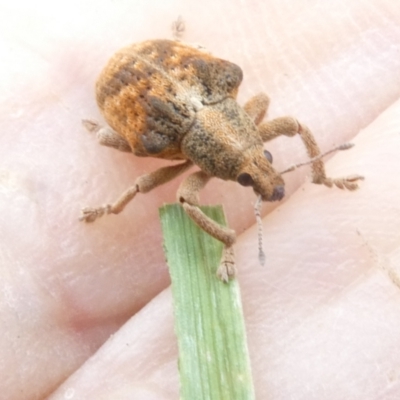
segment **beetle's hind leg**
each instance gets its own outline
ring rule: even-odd
[[[115,132],[114,130],[107,126],[102,127],[96,122],[92,120],[82,120],[82,123],[86,129],[90,132],[96,133],[97,138],[100,144],[106,146],[111,147],[124,152],[132,152],[131,148],[126,140]]]
[[[217,271],[217,275],[222,281],[227,282],[234,277],[236,272],[234,259],[233,246],[236,239],[236,235],[234,231],[217,223],[202,212],[199,207],[199,202],[198,195],[200,190],[204,187],[211,177],[201,170],[192,174],[185,179],[180,186],[177,193],[177,197],[185,211],[194,222],[203,230],[224,244],[222,259]]]

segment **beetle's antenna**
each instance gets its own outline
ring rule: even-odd
[[[284,174],[290,172],[291,172],[300,167],[311,164],[316,161],[317,161],[330,154],[337,151],[347,150],[353,147],[355,145],[352,143],[344,143],[329,150],[317,156],[312,158],[305,162],[302,162],[294,165],[288,168],[281,172],[280,173],[280,174]]]
[[[261,211],[262,199],[261,195],[259,195],[255,204],[254,209],[256,219],[258,228],[258,246],[259,254],[258,258],[261,265],[264,266],[265,262],[265,254],[263,248],[263,229],[261,215]]]
[[[255,204],[254,209],[256,219],[258,228],[258,246],[259,254],[258,258],[261,265],[264,266],[266,257],[263,248],[263,231],[261,215],[261,211],[262,199],[261,195],[259,195]],[[355,145],[351,143],[344,143],[329,150],[317,156],[312,158],[307,161],[296,164],[279,173],[283,174],[294,171],[296,169],[313,163],[334,152],[338,151],[347,150],[353,147]]]

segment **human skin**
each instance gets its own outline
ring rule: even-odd
[[[400,134],[399,68],[400,10],[395,1],[266,1],[182,2],[95,2],[85,5],[72,1],[55,4],[44,1],[0,4],[2,62],[0,66],[1,133],[0,138],[0,237],[1,241],[0,316],[2,331],[0,338],[0,392],[7,400],[52,398],[94,399],[177,399],[179,390],[176,339],[173,332],[173,313],[157,208],[165,202],[173,202],[181,178],[135,199],[120,215],[104,217],[90,225],[78,221],[81,207],[100,205],[113,200],[140,175],[167,164],[158,160],[142,159],[101,146],[80,124],[82,118],[102,119],[94,98],[94,81],[112,52],[129,43],[157,37],[170,37],[170,24],[180,14],[186,21],[185,41],[200,43],[216,55],[239,64],[245,73],[238,100],[242,104],[255,93],[268,92],[271,102],[268,118],[291,114],[310,127],[323,151],[349,140],[357,146],[328,160],[327,173],[333,177],[361,174],[366,177],[354,194],[309,183],[307,167],[285,176],[287,196],[278,204],[263,204],[266,267],[260,268],[257,258],[257,239],[253,213],[254,193],[233,182],[212,181],[201,194],[202,204],[223,204],[231,227],[237,231],[236,256],[257,398],[262,399],[399,399],[400,313],[399,259],[400,193]],[[300,140],[284,138],[265,145],[274,157],[274,167],[279,171],[306,158]]]

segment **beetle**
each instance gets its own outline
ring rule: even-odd
[[[312,161],[312,183],[355,190],[360,176],[333,179],[326,176],[323,161],[318,157],[321,153],[313,135],[307,127],[291,117],[283,117],[262,123],[269,104],[269,98],[264,94],[255,95],[242,107],[235,101],[243,76],[241,68],[235,64],[215,57],[201,49],[173,40],[150,40],[123,48],[112,57],[101,73],[96,84],[96,97],[98,105],[108,125],[103,127],[89,119],[83,122],[90,131],[96,132],[100,143],[142,157],[154,157],[169,160],[184,160],[180,163],[164,167],[138,178],[114,203],[96,208],[83,208],[81,220],[91,222],[105,214],[118,214],[139,193],[145,193],[173,179],[195,165],[201,169],[187,177],[181,184],[177,193],[178,200],[186,212],[201,228],[224,244],[223,256],[216,274],[225,282],[235,276],[233,248],[236,236],[233,230],[218,224],[206,216],[199,208],[199,192],[212,177],[235,181],[246,187],[252,187],[255,193],[264,201],[279,201],[285,196],[283,177],[272,167],[272,155],[264,149],[263,143],[279,136],[300,136]]]

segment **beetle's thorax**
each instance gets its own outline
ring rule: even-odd
[[[254,190],[262,195],[265,200],[272,195],[273,189],[276,185],[283,185],[283,180],[275,171],[264,155],[263,148],[263,143],[258,133],[257,128],[249,116],[237,103],[233,98],[228,98],[216,104],[205,106],[197,111],[195,121],[183,139],[181,145],[182,153],[208,174],[226,180],[232,180],[236,181],[241,173],[249,173],[254,180]]]
[[[209,175],[225,179],[235,180],[243,158],[243,155],[246,149],[257,144],[262,145],[261,140],[256,136],[248,132],[256,129],[254,125],[250,119],[238,105],[234,99],[228,98],[216,104],[203,106],[202,108],[197,110],[194,123],[186,134],[182,141],[181,146],[182,153],[190,159]]]

